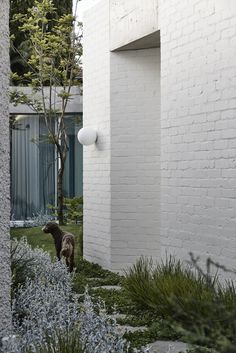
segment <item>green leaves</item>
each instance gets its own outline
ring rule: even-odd
[[[41,101],[31,97],[23,92],[18,90],[12,90],[14,91],[10,91],[10,102],[15,106],[17,106],[19,104],[25,104],[31,108],[33,110],[38,113],[42,111],[43,109]]]
[[[27,14],[17,14],[13,16],[13,21],[20,23],[19,30],[29,38],[29,46],[31,54],[27,61],[31,75],[27,76],[28,83],[33,86],[42,85],[51,85],[67,87],[74,83],[78,73],[80,63],[80,59],[82,52],[81,37],[76,36],[74,31],[75,19],[71,14],[65,14],[58,18],[55,16],[56,10],[51,0],[34,1],[34,6],[28,10]]]

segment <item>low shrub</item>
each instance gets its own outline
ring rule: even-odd
[[[117,334],[115,329],[116,321],[112,319],[102,311],[103,307],[95,307],[88,293],[86,293],[84,302],[80,307],[72,290],[72,278],[62,260],[53,262],[48,254],[40,249],[32,249],[27,243],[26,239],[22,239],[13,243],[12,260],[15,265],[14,291],[12,307],[13,315],[13,324],[14,332],[8,337],[3,337],[0,353],[96,353],[107,352],[126,353],[129,346],[125,340]],[[24,274],[20,280],[15,276],[23,266]],[[148,350],[135,351],[138,352],[144,352]]]
[[[26,238],[22,237],[20,240],[14,239],[11,245],[11,256],[12,278],[12,283],[13,295],[20,286],[24,285],[27,279],[31,279],[32,280],[36,279],[46,283],[55,284],[59,282],[68,287],[70,287],[71,283],[71,278],[66,268],[62,262],[52,261],[49,253],[39,248],[32,249],[32,248],[28,243]]]
[[[59,331],[55,333],[54,338],[47,336],[39,351],[39,353],[85,353],[85,350],[81,342],[81,339],[79,333],[78,335],[78,330],[74,329],[75,330],[63,332],[63,334]]]
[[[86,293],[82,312],[81,313],[81,326],[80,324],[81,335],[83,338],[83,342],[88,352],[113,352],[122,353],[126,352],[127,343],[122,337],[117,334],[115,329],[116,323],[115,319],[109,317],[105,312],[103,307],[99,305],[95,308],[90,296]],[[100,314],[97,313],[99,310]]]

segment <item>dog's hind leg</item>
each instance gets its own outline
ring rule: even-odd
[[[69,267],[70,272],[72,272],[74,268],[74,250],[73,248],[72,253],[69,259],[70,264]]]

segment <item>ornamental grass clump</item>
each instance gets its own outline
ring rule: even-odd
[[[181,262],[170,256],[165,262],[163,261],[159,264],[154,265],[152,260],[141,257],[136,263],[126,274],[125,287],[128,294],[133,301],[141,307],[154,310],[161,316],[165,318],[168,316],[172,317],[176,310],[176,302],[182,310],[186,310],[186,306],[190,299],[199,302],[210,299],[214,294],[214,278],[211,284],[207,283],[202,275],[195,273],[189,266],[184,266]],[[174,301],[174,307],[171,305]]]
[[[151,311],[161,318],[170,322],[183,338],[192,343],[214,349],[219,353],[236,353],[236,289],[233,282],[220,282],[219,278],[217,274],[211,275],[208,271],[204,272],[194,261],[192,265],[185,265],[178,261],[173,256],[160,264],[153,265],[153,261],[145,258],[139,259],[135,265],[126,273],[125,286],[128,295],[132,301],[140,307]]]

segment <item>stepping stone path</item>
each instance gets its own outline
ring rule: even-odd
[[[102,286],[92,287],[93,290],[101,289],[112,290],[121,290],[122,288],[121,286],[115,285],[106,285]]]
[[[188,345],[182,342],[164,341],[157,341],[148,345],[149,349],[149,353],[186,353],[188,346]],[[124,325],[117,325],[117,332],[122,335],[127,331],[132,332],[139,331],[143,331],[147,329],[148,328],[144,326],[132,327],[134,326]],[[98,289],[117,290],[121,290],[122,288],[121,286],[113,285],[105,285],[103,286],[93,287],[94,290]],[[125,317],[125,315],[119,314],[114,314],[116,315],[111,315],[116,319],[119,317]]]
[[[164,341],[158,341],[154,343],[149,345],[150,349],[149,353],[178,353],[183,352],[183,353],[187,351],[188,345],[182,342]]]
[[[148,328],[145,326],[137,326],[133,327],[135,326],[123,325],[118,325],[117,323],[116,331],[117,329],[117,333],[121,334],[119,335],[123,335],[127,332],[129,332],[144,331]]]

